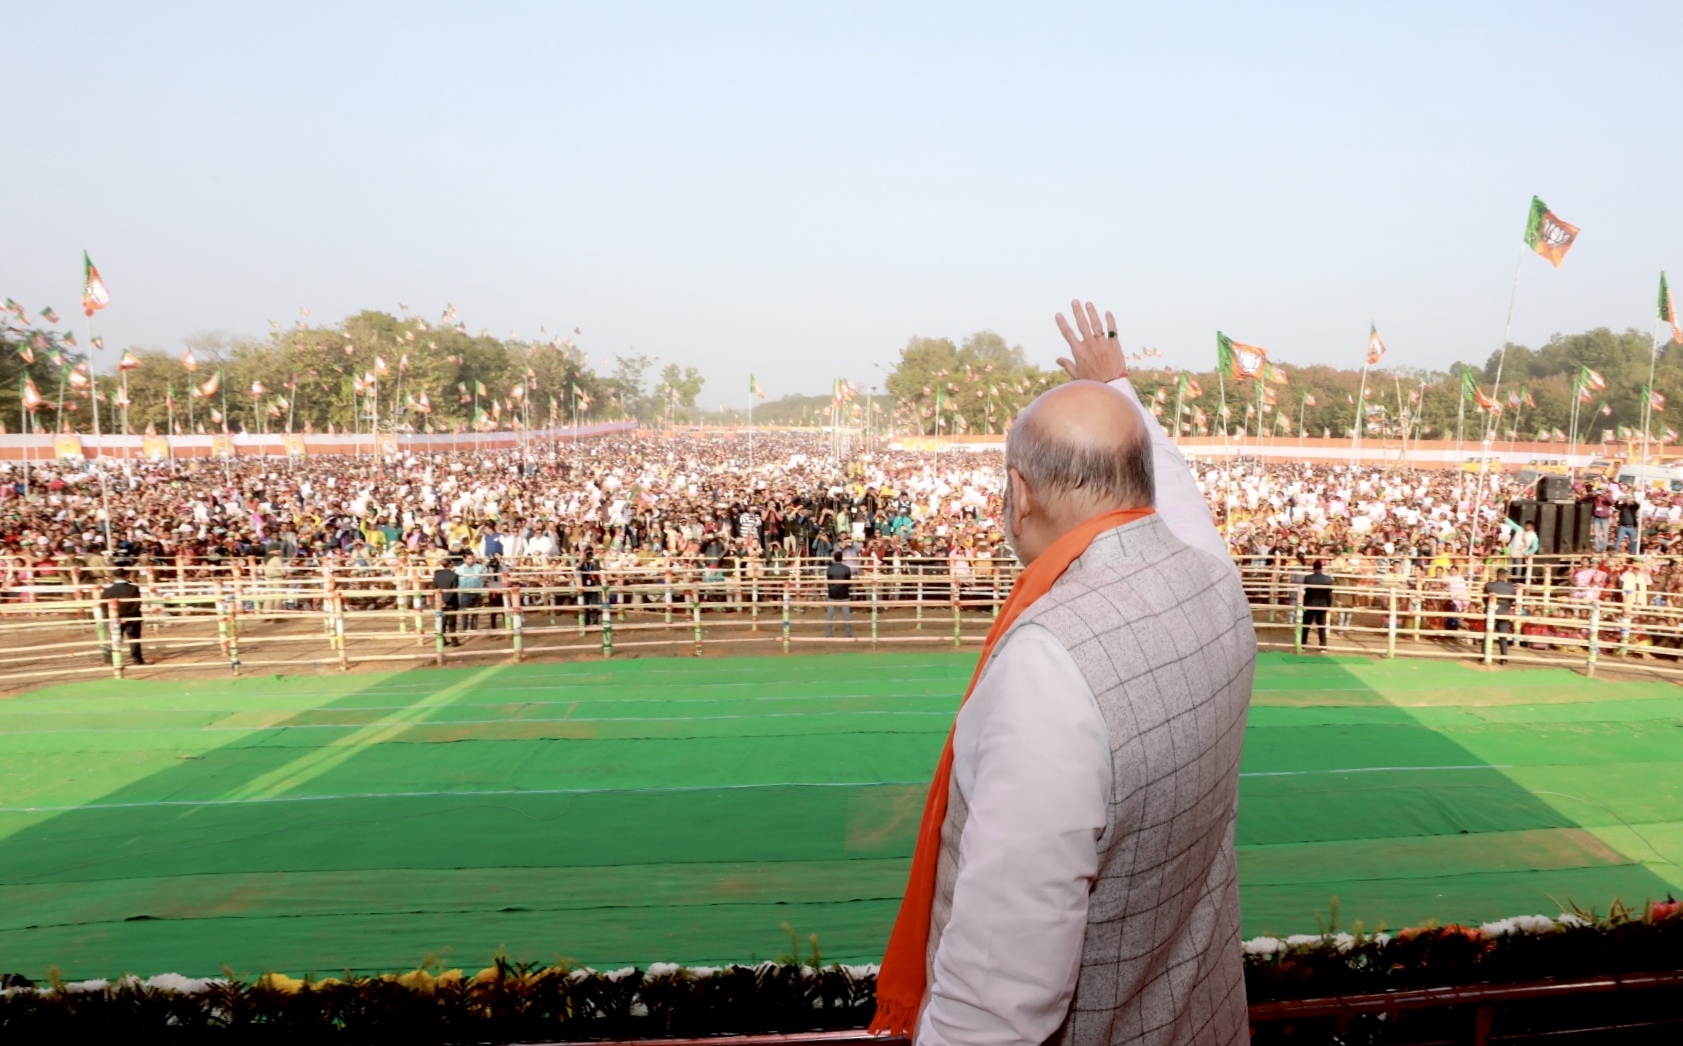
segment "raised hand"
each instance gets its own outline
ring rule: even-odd
[[[1107,382],[1129,374],[1118,336],[1113,315],[1106,311],[1102,327],[1097,310],[1090,301],[1083,306],[1079,300],[1073,300],[1072,309],[1079,335],[1060,312],[1056,317],[1057,326],[1071,349],[1073,358],[1059,358],[1057,362],[1072,378]]]

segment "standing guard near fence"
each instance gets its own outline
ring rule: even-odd
[[[1327,647],[1328,639],[1327,617],[1333,602],[1334,579],[1325,572],[1325,561],[1316,560],[1310,573],[1305,576],[1303,583],[1303,618],[1299,640],[1299,645],[1307,649],[1312,630],[1317,629],[1322,650]]]
[[[1496,570],[1495,579],[1485,584],[1485,599],[1494,604],[1494,631],[1500,654],[1499,663],[1506,664],[1511,637],[1514,632],[1514,623],[1512,619],[1519,588],[1509,578],[1509,572],[1505,567]]]
[[[832,552],[832,561],[827,568],[826,638],[833,638],[834,621],[839,612],[843,620],[846,638],[852,639],[851,608],[853,571],[844,561],[844,554],[840,549]]]
[[[458,634],[459,578],[450,559],[446,558],[433,573],[432,586],[439,594],[441,622],[438,631],[447,645],[460,646],[460,639]]]
[[[581,604],[588,608],[600,607],[602,600],[602,586],[601,567],[596,559],[594,549],[587,547],[583,552],[578,568],[578,579],[581,592]],[[584,613],[584,623],[587,627],[600,623],[600,609],[587,609]]]
[[[110,640],[114,645],[125,640],[129,642],[129,664],[142,666],[147,663],[143,657],[141,643],[141,590],[131,582],[127,571],[119,568],[111,572],[113,583],[105,587],[100,593],[100,599],[110,604],[114,602],[117,609],[116,620],[111,622]],[[102,648],[101,655],[105,661],[110,662],[112,654],[111,648]]]

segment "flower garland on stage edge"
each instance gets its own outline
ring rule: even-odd
[[[1332,928],[1321,934],[1255,938],[1244,943],[1248,1002],[1253,1003],[1371,993],[1413,988],[1454,987],[1485,983],[1511,983],[1638,972],[1683,970],[1683,904],[1669,899],[1635,910],[1615,901],[1605,917],[1577,908],[1552,918],[1540,915],[1514,917],[1476,926],[1432,925],[1389,933],[1341,933]]]
[[[493,965],[468,978],[458,970],[316,980],[269,974],[250,982],[234,977],[195,979],[173,974],[34,986],[16,982],[0,988],[0,1034],[9,1042],[64,1041],[69,1034],[145,1035],[150,1042],[295,1040],[304,1033],[314,1041],[402,1041],[407,1044],[646,1038],[862,1029],[874,1011],[876,967],[767,962],[757,966],[685,967],[664,963],[606,972],[565,965],[516,964],[498,956]],[[1507,919],[1475,927],[1445,925],[1366,935],[1360,932],[1254,938],[1244,944],[1247,987],[1251,1003],[1420,988],[1683,969],[1683,904],[1667,900],[1637,912],[1616,903],[1605,917],[1582,911]]]

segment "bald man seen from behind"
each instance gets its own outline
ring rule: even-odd
[[[1255,634],[1238,575],[1184,459],[1132,390],[1112,317],[1075,302],[1076,329],[1057,316],[1074,358],[1059,361],[1075,380],[1041,395],[1018,417],[1007,440],[1006,528],[1025,569],[989,636],[930,789],[909,882],[878,981],[877,1032],[912,1033],[918,1046],[1066,1043],[1074,1046],[1241,1043],[1248,1036],[1234,839],[1239,762],[1255,663]]]

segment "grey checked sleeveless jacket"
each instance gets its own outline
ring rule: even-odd
[[[1088,922],[1075,994],[1065,1023],[1052,1041],[1077,1046],[1244,1043],[1248,1035],[1234,838],[1239,763],[1255,661],[1255,638],[1249,607],[1233,567],[1179,541],[1156,514],[1101,534],[1046,595],[1022,615],[1011,630],[1031,622],[1044,627],[1063,645],[1083,674],[1108,730],[1113,761],[1108,827],[1099,841],[1099,876],[1091,891]],[[942,839],[929,947],[931,963],[950,913],[967,807],[954,776]]]

